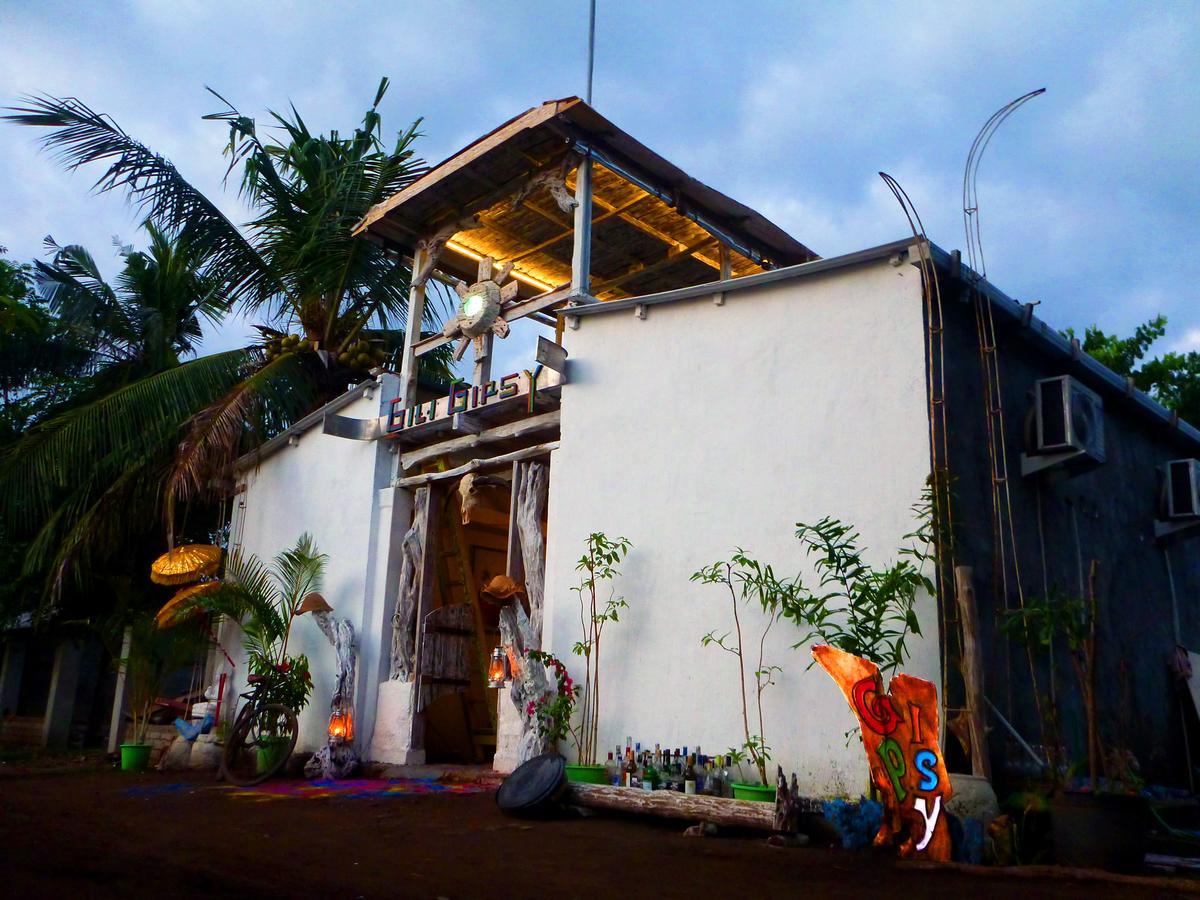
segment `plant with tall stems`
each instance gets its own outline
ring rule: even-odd
[[[738,664],[744,740],[741,750],[731,749],[731,754],[740,761],[746,755],[752,761],[763,785],[768,785],[766,767],[771,758],[770,747],[766,744],[762,701],[763,693],[774,681],[774,676],[782,671],[781,667],[765,664],[765,643],[773,625],[780,617],[784,596],[794,587],[794,583],[778,579],[771,566],[750,557],[739,547],[728,560],[720,560],[702,568],[691,576],[692,581],[707,584],[721,584],[727,588],[731,600],[734,625],[733,641],[729,632],[719,636],[712,630],[701,639],[704,646],[714,645],[736,657]],[[755,701],[758,729],[757,733],[751,733],[746,686],[746,667],[743,630],[739,610],[739,604],[756,602],[767,618],[758,640],[757,662],[753,673],[755,681]]]
[[[576,571],[583,573],[580,584],[572,588],[579,598],[580,622],[584,639],[575,643],[572,651],[585,659],[585,677],[579,701],[582,723],[576,740],[579,764],[595,766],[598,742],[600,679],[600,653],[602,636],[606,623],[619,621],[620,611],[629,607],[624,597],[616,596],[611,582],[620,575],[619,567],[633,545],[626,537],[609,538],[602,532],[593,532],[586,539],[586,551],[577,563]],[[609,585],[607,598],[601,599],[605,584]]]
[[[303,601],[310,594],[320,590],[328,556],[318,551],[311,536],[306,533],[299,538],[295,546],[278,554],[268,568],[253,554],[232,553],[226,564],[225,581],[220,591],[197,598],[192,605],[227,617],[241,625],[250,668],[253,674],[275,673],[278,677],[271,685],[272,698],[298,712],[306,705],[311,689],[306,655],[289,656],[287,652],[292,626],[297,617],[304,614]]]

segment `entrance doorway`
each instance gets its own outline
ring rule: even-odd
[[[438,492],[437,500],[441,505],[438,528],[431,548],[436,557],[433,615],[426,621],[426,634],[431,630],[444,641],[460,640],[467,655],[466,679],[447,678],[440,685],[437,674],[430,680],[430,699],[425,709],[424,737],[427,762],[447,763],[489,763],[496,747],[496,694],[487,687],[487,671],[491,649],[500,643],[498,608],[482,598],[482,589],[494,576],[506,573],[512,478],[508,472],[467,475]]]

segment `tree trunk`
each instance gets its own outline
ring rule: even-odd
[[[407,681],[413,678],[415,647],[415,625],[421,582],[422,564],[430,534],[429,528],[431,517],[431,487],[425,486],[415,491],[412,524],[402,540],[399,579],[396,603],[392,619],[393,629],[389,673],[389,679]]]
[[[961,671],[965,688],[966,711],[969,737],[972,774],[990,779],[990,762],[987,747],[986,713],[984,707],[984,690],[982,658],[979,647],[979,628],[977,616],[977,608],[972,579],[972,568],[968,566],[956,566],[954,572],[956,601],[961,625],[962,643]]]
[[[526,462],[520,467],[518,483],[513,487],[517,492],[516,510],[517,514],[517,525],[524,570],[525,586],[529,604],[529,620],[534,642],[525,649],[541,650],[544,594],[545,544],[542,529],[542,521],[546,508],[548,493],[548,466],[542,462]]]
[[[499,618],[502,644],[508,657],[513,679],[509,697],[521,715],[522,726],[517,759],[518,765],[548,751],[547,743],[538,732],[536,715],[528,714],[529,704],[537,701],[556,690],[556,683],[548,678],[543,664],[527,657],[534,637],[530,623],[518,599],[501,609]]]

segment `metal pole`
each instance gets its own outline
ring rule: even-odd
[[[595,24],[596,4],[595,0],[590,0],[588,49],[587,56],[587,73],[585,101],[590,105],[592,101],[593,87],[594,54],[595,38]]]

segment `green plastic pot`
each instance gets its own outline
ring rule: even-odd
[[[565,769],[568,782],[588,784],[607,784],[607,779],[604,765],[599,765],[566,764]]]
[[[136,773],[145,771],[148,766],[151,749],[151,745],[145,744],[128,743],[120,745],[121,757],[121,771]]]
[[[281,737],[267,737],[261,738],[256,752],[256,770],[260,774],[273,768],[280,758],[288,754],[290,741],[289,737],[283,736]]]
[[[756,783],[746,783],[732,782],[734,799],[775,803],[777,787],[773,785],[766,786]]]

